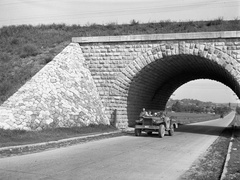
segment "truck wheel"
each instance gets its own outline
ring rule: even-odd
[[[141,134],[141,129],[135,129],[135,136],[140,136]]]
[[[174,127],[173,124],[170,128],[169,132],[168,130],[169,136],[173,136],[174,134]]]
[[[164,137],[165,133],[165,127],[162,123],[159,127],[159,137],[162,138]]]

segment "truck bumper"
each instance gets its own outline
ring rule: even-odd
[[[155,126],[145,125],[135,125],[135,129],[140,129],[145,130],[143,129],[150,130],[158,130],[159,128],[159,126]]]

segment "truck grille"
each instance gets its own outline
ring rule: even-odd
[[[152,118],[144,118],[143,121],[143,125],[148,125],[152,126],[153,124]]]

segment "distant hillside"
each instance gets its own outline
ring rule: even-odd
[[[170,98],[167,103],[166,108],[169,111],[184,112],[188,112],[203,113],[201,112],[208,113],[225,114],[233,109],[236,109],[236,104],[227,103],[219,104],[221,103],[205,102],[199,100],[191,99],[174,100]]]
[[[192,106],[203,107],[208,108],[217,106],[216,105],[216,103],[210,102],[204,102],[199,100],[193,99],[187,99],[177,100],[169,99],[167,103],[167,107],[171,107],[178,102],[183,106]]]
[[[167,103],[167,106],[171,106],[177,102],[178,100],[181,104],[186,105],[190,105],[192,104],[200,106],[209,106],[209,107],[213,106],[220,107],[225,106],[229,106],[229,103],[216,103],[209,101],[210,102],[206,102],[194,99],[182,99],[180,100],[176,99],[172,99],[170,98]],[[239,105],[236,103],[230,103],[230,106],[234,108]]]
[[[151,23],[147,23],[141,24],[134,20],[129,24],[125,24],[119,25],[115,23],[111,23],[104,25],[93,24],[84,26],[77,25],[67,26],[63,24],[42,25],[36,26],[26,25],[2,27],[0,30],[0,104],[15,92],[30,78],[49,62],[51,61],[54,56],[60,52],[63,48],[69,44],[72,36],[99,36],[118,35],[141,34],[166,33],[194,32],[213,31],[227,31],[240,30],[240,20],[225,21],[220,18],[209,21],[196,21],[180,22],[162,21]]]

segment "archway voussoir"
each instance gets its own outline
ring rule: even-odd
[[[149,56],[153,55],[152,50],[148,50],[150,51],[147,51],[147,56]]]
[[[172,54],[171,50],[169,49],[166,50],[166,55],[169,56],[173,55]]]
[[[145,58],[141,55],[139,58],[144,66],[144,67],[148,65],[148,63]]]
[[[125,76],[124,78],[118,79],[119,83],[118,81],[118,86],[122,88],[123,89],[128,89],[126,88],[130,85],[128,84],[132,81],[127,77]]]
[[[194,49],[189,49],[189,53],[187,54],[193,55],[194,53]]]
[[[161,51],[165,51],[166,49],[166,45],[165,44],[161,44],[160,47]]]
[[[199,47],[199,48],[200,51],[204,51],[205,47],[205,45],[204,44],[200,44]]]
[[[153,54],[154,60],[158,60],[159,58],[158,54],[154,54],[154,56]]]
[[[200,50],[199,52],[199,56],[202,57],[206,58],[208,53],[209,52]]]
[[[232,72],[231,72],[233,76],[233,77],[237,77],[238,75],[238,71],[237,73],[236,68],[235,70],[233,66]]]
[[[200,49],[196,48],[193,50],[193,54],[197,56],[199,55],[199,50]]]
[[[124,76],[125,74],[125,78],[128,77],[126,78],[131,80],[133,78],[133,74],[132,76],[130,71],[129,73],[129,71],[125,69],[123,72]]]
[[[218,54],[221,52],[217,49],[215,49],[213,53],[214,55],[215,53],[218,57]]]
[[[150,64],[152,62],[150,58],[147,56],[146,55],[145,59],[148,64]]]
[[[124,83],[128,83],[131,82],[135,74],[131,71],[127,71],[126,69],[124,76],[125,74],[124,78],[121,79],[124,80]]]
[[[190,54],[190,49],[188,48],[186,48],[183,53],[184,54]]]
[[[219,58],[216,58],[217,63],[222,66],[225,66],[226,62]]]
[[[229,73],[230,71],[230,74],[233,70],[232,66],[229,64],[228,63],[225,67],[226,71],[227,69]]]
[[[236,69],[237,67],[239,63],[238,64],[237,60],[233,59],[232,57],[228,56],[229,61],[231,61],[231,62],[234,66]]]
[[[151,55],[149,56],[150,62],[154,62],[155,60],[153,55]]]
[[[129,65],[129,69],[131,69],[134,74],[137,74],[141,69],[140,70],[138,65],[135,64],[138,64],[134,61],[133,63]],[[137,69],[137,67],[138,67],[138,68]]]
[[[138,61],[134,61],[133,63],[135,67],[138,71],[138,72],[141,71],[142,68],[144,67],[141,61],[139,59]]]
[[[211,54],[211,59],[216,62],[218,61],[217,56],[216,54]]]
[[[219,53],[217,55],[218,58],[222,58],[223,56],[223,54],[220,50]]]
[[[119,87],[119,91],[123,90],[127,90],[129,86],[128,81],[125,80],[127,79],[120,81]]]
[[[176,55],[176,50],[174,49],[172,49],[171,52],[172,55]]]
[[[160,50],[157,54],[158,58],[161,59],[163,58],[162,52]]]
[[[127,68],[129,67],[127,67],[121,71],[121,75],[122,75],[126,76],[127,72]]]
[[[212,54],[208,53],[207,54],[206,58],[210,60],[214,60],[212,58]]]
[[[211,46],[207,49],[208,53],[213,54],[215,49],[214,46]]]

